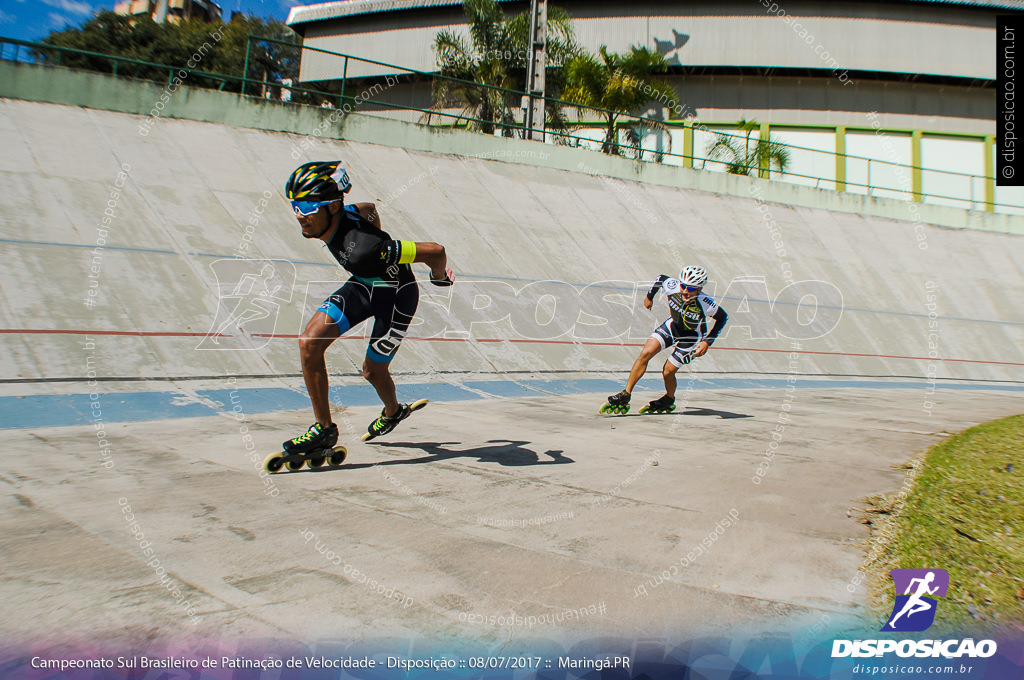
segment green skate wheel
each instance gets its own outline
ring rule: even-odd
[[[263,469],[269,473],[278,473],[283,466],[284,457],[282,453],[274,453],[266,457],[263,463]]]
[[[333,451],[330,455],[329,460],[331,466],[340,466],[345,460],[347,456],[347,448],[339,446],[333,449]]]

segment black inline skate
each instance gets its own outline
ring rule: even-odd
[[[368,427],[367,433],[363,435],[362,440],[369,441],[377,437],[390,433],[400,422],[408,417],[414,412],[426,406],[430,401],[426,399],[422,399],[410,404],[399,404],[399,411],[395,416],[387,417],[383,409],[378,418],[373,421]]]
[[[650,402],[647,406],[642,407],[639,412],[642,414],[653,413],[672,413],[675,409],[675,398],[665,395],[658,399]]]
[[[619,393],[608,397],[606,405],[601,406],[600,413],[627,414],[630,409],[630,403],[631,394],[624,390]]]
[[[346,447],[335,447],[339,437],[337,426],[333,423],[325,428],[319,423],[314,423],[305,434],[282,443],[283,452],[271,454],[264,461],[264,468],[267,472],[274,473],[280,472],[285,466],[292,471],[297,471],[307,464],[309,468],[318,468],[329,462],[331,466],[338,466],[345,460],[347,453]]]

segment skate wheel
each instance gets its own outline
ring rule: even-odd
[[[274,453],[266,457],[263,463],[263,469],[269,473],[276,473],[280,471],[283,466],[284,458],[282,453]]]
[[[362,439],[363,443],[370,440],[375,436],[371,433],[367,432],[368,433],[363,434]]]
[[[307,460],[307,464],[310,469],[314,469],[322,467],[326,463],[327,457],[326,455],[320,456],[311,457]]]
[[[609,404],[605,404],[600,407],[599,412],[600,413],[607,413],[609,408]]]
[[[344,447],[336,447],[330,455],[329,460],[331,466],[339,466],[344,462],[347,456],[347,449]]]
[[[287,461],[286,464],[287,468],[291,471],[297,471],[302,468],[306,461],[304,460],[300,460],[298,461]]]
[[[421,399],[409,405],[410,411],[416,411],[424,407],[429,403],[429,399]]]
[[[645,406],[646,407],[642,407],[639,411],[640,414],[646,414],[650,412],[650,411],[649,407]]]

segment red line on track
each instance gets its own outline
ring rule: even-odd
[[[791,353],[826,356],[878,358],[923,361],[934,361],[1011,366],[1024,366],[1022,362],[1008,362],[984,360],[873,354],[859,353],[736,347],[715,346],[716,350],[768,353]],[[207,337],[206,333],[158,332],[62,329],[0,329],[0,334],[64,334],[110,336],[160,337]],[[417,338],[411,337],[405,339],[413,341],[440,342],[461,342],[535,344],[574,345],[620,347],[642,347],[643,343],[580,342],[568,340],[541,340],[486,338]],[[254,333],[251,337],[278,339],[296,339],[300,336],[293,334],[262,334]],[[347,339],[366,340],[370,336],[346,336]],[[227,338],[236,336],[218,335]]]

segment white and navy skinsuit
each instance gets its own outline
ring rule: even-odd
[[[663,349],[675,343],[676,347],[668,360],[678,367],[691,362],[696,347],[702,340],[711,346],[727,322],[729,316],[710,296],[702,292],[688,302],[683,298],[681,281],[664,275],[660,275],[646,296],[652,303],[659,290],[664,289],[672,316],[654,331],[651,337],[659,341]],[[713,318],[715,323],[708,332],[708,317]]]

